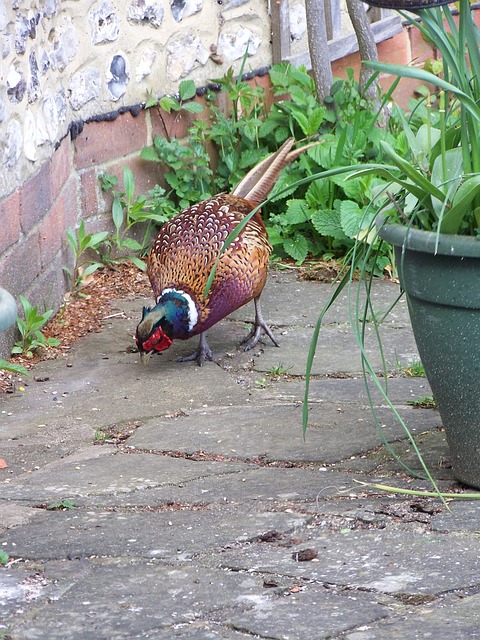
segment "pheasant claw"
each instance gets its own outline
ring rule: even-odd
[[[247,351],[251,349],[257,345],[263,335],[267,335],[276,347],[280,347],[280,345],[275,338],[271,330],[264,320],[261,310],[259,297],[254,299],[255,307],[255,321],[251,330],[244,340],[242,340],[240,344],[245,344],[244,350]]]
[[[206,338],[206,334],[202,333],[200,336],[200,340],[199,344],[197,348],[191,355],[185,356],[181,356],[177,358],[177,362],[181,362],[196,361],[199,366],[203,366],[207,360],[213,361],[213,354],[207,342]]]

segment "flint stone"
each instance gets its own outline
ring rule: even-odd
[[[22,144],[22,132],[20,123],[16,120],[10,120],[7,124],[5,137],[4,140],[4,147],[3,162],[5,166],[10,168],[15,166],[21,154]]]
[[[103,42],[113,42],[118,38],[119,32],[119,20],[114,7],[108,0],[102,0],[102,1],[98,9],[89,13],[89,19],[91,27],[92,41],[93,44],[99,44]]]
[[[151,48],[148,48],[144,50],[136,67],[135,74],[135,79],[138,84],[143,80],[150,75],[157,55],[155,50]]]
[[[301,40],[305,36],[307,27],[306,18],[306,13],[304,5],[300,4],[295,4],[292,6],[291,4],[289,11],[290,32],[292,40]]]
[[[235,32],[230,32],[224,31],[220,33],[217,49],[218,54],[224,57],[228,61],[234,61],[243,57],[248,46],[248,56],[255,55],[261,43],[261,37],[254,34],[251,30],[241,27]]]
[[[30,109],[25,112],[24,129],[24,151],[25,157],[29,160],[33,162],[37,160],[36,135],[37,131],[35,122],[33,114]]]
[[[167,48],[167,75],[173,81],[177,81],[186,76],[198,66],[206,64],[210,55],[209,51],[203,45],[199,37],[195,37],[192,33],[184,33],[181,38],[171,41]]]
[[[127,70],[127,65],[125,57],[121,54],[116,54],[113,58],[110,65],[109,71],[107,74],[107,84],[111,99],[116,101],[124,95],[127,88],[129,77]]]
[[[56,68],[61,71],[65,69],[68,64],[75,58],[78,47],[78,43],[77,34],[71,18],[69,17],[64,17],[57,30],[57,37],[54,42],[54,46],[52,54],[52,60]]]
[[[127,15],[127,19],[134,23],[143,24],[147,24],[155,28],[159,28],[163,22],[164,16],[164,9],[162,4],[155,0],[133,0],[129,7]]]
[[[80,109],[91,100],[98,99],[100,92],[101,80],[100,73],[97,68],[88,67],[85,71],[79,72],[73,75],[69,84],[70,102],[72,109],[76,111]]]
[[[200,12],[203,7],[203,0],[171,0],[171,7],[172,15],[175,21],[179,22],[183,19]]]
[[[38,77],[38,66],[36,56],[34,51],[32,51],[29,56],[30,80],[28,86],[28,102],[31,103],[35,102],[38,98],[40,94],[40,85]]]

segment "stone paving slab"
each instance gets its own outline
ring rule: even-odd
[[[445,534],[437,533],[419,535],[414,532],[399,531],[391,527],[374,530],[351,530],[347,528],[333,533],[312,527],[306,530],[305,539],[287,547],[277,544],[255,543],[244,549],[225,550],[210,557],[212,565],[231,569],[275,575],[294,575],[302,578],[355,589],[371,590],[389,594],[411,594],[436,595],[456,589],[465,589],[480,584],[480,541],[477,536],[462,537],[450,536],[448,542],[450,556],[461,571],[445,561],[444,550],[447,541]],[[305,548],[314,549],[318,554],[314,562],[295,562],[294,554]]]
[[[156,632],[171,625],[192,622],[221,608],[253,598],[261,598],[263,590],[261,582],[258,578],[192,566],[174,567],[134,562],[113,562],[100,565],[91,563],[77,581],[71,578],[79,563],[72,561],[69,576],[70,585],[63,585],[62,570],[58,577],[54,567],[51,573],[47,570],[47,580],[59,579],[57,598],[51,598],[48,605],[41,608],[36,615],[15,630],[15,640],[63,640],[67,637],[75,639],[94,638],[98,640],[121,640],[147,636],[156,637]]]
[[[480,638],[480,595],[465,596],[454,596],[442,602],[440,607],[428,603],[390,619],[371,624],[367,628],[344,635],[346,640],[402,640],[406,639],[419,640],[425,638],[458,638],[473,639]]]
[[[116,452],[100,451],[100,455],[96,452],[104,447],[91,447],[91,457],[81,460],[76,456],[67,457],[59,464],[48,465],[33,476],[29,475],[18,478],[16,482],[2,487],[2,497],[11,499],[32,500],[41,502],[61,499],[66,497],[73,498],[91,496],[111,496],[119,494],[129,494],[160,486],[171,485],[174,479],[175,484],[182,484],[201,477],[206,478],[217,475],[223,477],[227,474],[238,473],[249,465],[242,464],[213,462],[206,462],[201,465],[189,460],[144,454],[120,455]]]
[[[147,421],[129,440],[129,445],[140,450],[168,451],[173,450],[191,453],[203,451],[247,459],[261,456],[265,460],[288,460],[294,462],[316,462],[321,464],[338,461],[375,447],[381,442],[368,408],[348,405],[339,409],[338,405],[326,404],[321,407],[314,405],[311,412],[311,423],[304,440],[302,428],[302,409],[300,405],[260,406],[248,406],[236,411],[226,408],[207,409],[192,412],[188,415],[166,420],[158,419]],[[411,407],[404,407],[405,422],[417,433],[437,427],[437,418],[434,412],[419,411]],[[379,409],[378,413],[387,439],[397,439],[404,436],[404,430],[392,417],[386,409]]]
[[[86,510],[74,509],[67,511],[48,511],[25,526],[15,527],[9,537],[11,542],[3,547],[4,551],[30,559],[55,560],[93,557],[133,557],[180,562],[190,562],[193,557],[210,549],[253,539],[273,529],[283,531],[294,531],[305,525],[310,518],[301,514],[267,511],[257,511],[250,513],[230,507],[214,508],[190,508],[181,510],[167,511],[152,509],[146,512],[105,509]]]
[[[333,634],[339,634],[357,626],[366,625],[387,616],[387,608],[369,593],[336,592],[319,585],[310,584],[301,588],[298,593],[291,593],[273,599],[266,596],[262,599],[257,598],[247,610],[239,611],[235,609],[224,610],[213,617],[236,630],[243,631],[260,638],[275,638],[276,631],[279,627],[283,629],[284,636],[290,640],[304,640],[308,638],[322,639],[331,638]]]

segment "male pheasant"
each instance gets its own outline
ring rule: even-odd
[[[313,144],[291,151],[294,143],[293,138],[288,140],[273,154],[254,167],[237,186],[231,194],[222,193],[187,208],[162,226],[147,258],[147,271],[157,303],[153,308],[144,308],[142,318],[136,330],[136,341],[143,363],[147,363],[151,353],[166,350],[174,339],[185,339],[200,334],[200,344],[191,356],[183,357],[179,361],[194,360],[201,366],[208,360],[212,360],[212,353],[207,343],[205,331],[222,319],[253,299],[255,303],[255,321],[251,331],[244,341],[247,350],[255,346],[265,333],[275,346],[279,345],[263,318],[260,305],[260,295],[266,282],[268,260],[272,249],[259,210],[255,213],[241,232],[220,257],[211,287],[204,300],[204,292],[208,277],[228,235],[249,213],[263,201],[273,187],[282,169]]]

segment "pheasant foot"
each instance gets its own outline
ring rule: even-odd
[[[247,351],[251,349],[257,345],[263,335],[267,335],[276,347],[280,347],[272,332],[264,320],[261,310],[259,297],[254,299],[255,307],[255,320],[251,330],[244,340],[242,340],[240,344],[245,344],[244,350]]]
[[[206,338],[206,334],[202,333],[200,336],[200,341],[198,346],[196,350],[190,355],[177,358],[177,362],[197,361],[198,366],[203,366],[207,360],[212,361],[213,359],[213,355],[211,350],[207,342]]]

